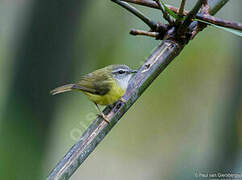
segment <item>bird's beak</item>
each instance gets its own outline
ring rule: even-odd
[[[131,73],[137,73],[137,70],[131,70]]]

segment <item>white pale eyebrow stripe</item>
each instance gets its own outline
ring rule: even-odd
[[[129,71],[128,69],[118,68],[120,69],[116,69],[112,72],[115,73],[117,73],[121,70],[126,72],[130,72]]]

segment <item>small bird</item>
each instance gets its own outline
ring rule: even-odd
[[[136,70],[133,70],[126,65],[110,65],[103,68],[96,70],[93,72],[82,76],[80,81],[76,83],[64,85],[56,88],[49,92],[53,95],[69,91],[80,91],[87,95],[90,100],[96,105],[100,113],[100,115],[108,124],[110,120],[103,114],[98,105],[107,105],[112,104],[119,100],[125,93],[128,86],[128,83],[131,78],[133,74],[137,72]]]

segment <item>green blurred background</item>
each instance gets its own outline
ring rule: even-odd
[[[19,179],[24,180],[43,179],[77,140],[95,118],[96,110],[93,104],[81,93],[68,93],[54,97],[49,95],[49,91],[57,86],[79,80],[80,76],[96,69],[110,64],[123,63],[135,68],[139,67],[160,42],[146,37],[135,37],[128,34],[131,28],[148,29],[142,22],[125,10],[108,0],[95,1],[91,0],[74,1],[58,0],[0,0],[0,154],[0,179],[12,180]],[[242,86],[241,37],[209,27],[194,39],[145,92],[129,111],[76,172],[71,179],[107,179],[114,180],[132,179],[143,180],[150,179],[154,180],[167,179],[195,179],[195,173],[206,173],[219,172],[242,173],[242,126],[241,117],[242,99],[241,92]],[[242,17],[240,8],[242,4],[241,0],[232,0],[216,16],[242,22]],[[146,8],[140,8],[148,15],[157,21],[162,19],[160,11]],[[167,0],[170,4],[178,6],[181,1]],[[189,9],[195,2],[190,0],[185,8]]]

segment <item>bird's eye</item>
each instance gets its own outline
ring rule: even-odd
[[[118,73],[120,74],[124,74],[126,72],[122,70],[119,70]]]

